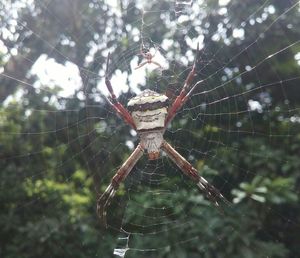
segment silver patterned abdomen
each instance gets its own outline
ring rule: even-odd
[[[138,132],[141,131],[145,131],[164,128],[165,124],[165,119],[167,115],[168,97],[162,94],[159,94],[153,91],[149,90],[145,90],[128,102],[128,108],[132,116],[136,126]]]
[[[134,111],[131,113],[137,129],[139,131],[144,131],[162,128],[164,127],[166,115],[167,115],[167,109],[165,107],[157,109],[142,111]]]
[[[140,137],[142,147],[147,151],[150,159],[157,159],[159,156],[160,150],[163,140],[163,133],[165,124],[165,120],[168,112],[168,97],[150,90],[145,90],[135,97],[131,99],[128,103],[128,108],[131,114],[135,124],[138,133]]]

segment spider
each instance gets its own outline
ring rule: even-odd
[[[119,116],[136,131],[140,139],[140,142],[132,153],[115,174],[106,190],[97,200],[97,213],[103,224],[107,227],[106,220],[106,210],[115,194],[122,181],[124,181],[137,162],[146,151],[150,160],[158,159],[160,155],[160,151],[163,151],[180,169],[184,174],[194,181],[199,190],[203,191],[206,197],[217,207],[219,207],[219,200],[229,203],[220,192],[204,178],[198,174],[198,171],[163,138],[164,132],[178,111],[184,104],[197,84],[193,85],[192,82],[196,74],[196,63],[199,52],[199,46],[198,44],[195,60],[193,66],[186,79],[183,87],[180,93],[170,106],[168,96],[147,89],[143,91],[138,95],[130,99],[128,103],[128,109],[125,108],[117,99],[107,73],[110,59],[110,54],[108,55],[106,69],[105,83],[110,95],[109,103]]]
[[[156,52],[152,55],[149,48],[144,45],[142,45],[140,51],[141,55],[147,60],[143,62],[138,65],[135,69],[135,70],[140,68],[147,64],[151,64],[150,63],[154,64],[160,68],[162,68],[162,66],[157,62],[152,60],[155,55]]]

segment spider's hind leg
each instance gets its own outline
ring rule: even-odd
[[[124,181],[127,176],[130,172],[134,166],[143,154],[144,150],[141,146],[140,143],[133,152],[120,168],[112,179],[111,183],[110,184],[106,189],[102,195],[98,198],[97,203],[97,213],[102,223],[106,228],[107,226],[107,221],[106,217],[107,213],[106,211],[119,186],[122,181]]]
[[[231,203],[222,195],[218,189],[217,189],[212,185],[207,182],[203,177],[199,176],[200,179],[198,183],[197,184],[198,189],[202,192],[203,192],[207,199],[215,205],[222,214],[224,211],[220,205],[220,201],[224,202],[225,204],[230,205]]]
[[[109,206],[111,201],[115,194],[117,190],[113,188],[113,186],[114,185],[110,184],[102,195],[98,198],[97,203],[97,211],[98,217],[99,217],[102,224],[106,226],[107,225],[106,214],[107,207]]]
[[[226,204],[230,206],[230,202],[221,194],[219,190],[209,183],[201,176],[199,175],[197,170],[183,157],[169,144],[165,141],[164,141],[162,145],[162,149],[181,170],[182,172],[196,183],[198,189],[205,194],[205,195],[210,202],[212,202],[223,214],[223,210],[220,205],[221,201]]]

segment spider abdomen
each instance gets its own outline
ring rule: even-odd
[[[140,94],[133,98],[128,102],[128,108],[131,113],[133,119],[136,127],[137,131],[147,131],[151,130],[160,129],[165,126],[165,119],[167,115],[168,111],[167,109],[168,105],[168,97],[162,94],[159,94],[153,91],[149,90],[145,90]]]
[[[168,97],[166,96],[147,89],[142,92],[128,102],[128,109],[132,117],[137,131],[140,137],[141,145],[148,153],[148,158],[152,160],[158,158],[160,154],[160,149],[163,142],[163,132],[164,130],[166,117],[168,113]]]
[[[163,142],[163,132],[162,130],[158,130],[156,131],[148,132],[144,132],[140,133],[140,143],[143,149],[147,150],[148,154],[148,158],[151,160],[155,160],[155,159],[159,158],[160,153],[160,149]]]
[[[167,109],[165,108],[161,108],[161,109],[142,111],[136,111],[132,112],[132,116],[138,131],[145,131],[159,129],[163,128],[165,123],[165,119],[167,114]]]

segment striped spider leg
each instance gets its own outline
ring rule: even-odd
[[[105,83],[108,90],[110,94],[110,99],[107,99],[109,103],[118,115],[128,124],[134,129],[136,129],[135,124],[132,117],[128,111],[118,100],[114,92],[113,88],[109,79],[108,72],[109,63],[110,59],[110,54],[109,52],[107,59],[106,69],[105,76]]]
[[[196,66],[199,54],[199,44],[197,44],[196,56],[192,69],[189,73],[186,79],[183,87],[180,93],[176,98],[171,106],[168,111],[168,114],[165,121],[165,127],[169,126],[168,125],[172,120],[176,114],[185,103],[188,99],[194,89],[198,84],[197,82],[194,86],[192,83],[196,75]]]
[[[147,152],[149,160],[154,160],[159,158],[161,151],[164,151],[171,160],[180,168],[182,172],[195,182],[198,188],[203,191],[208,199],[218,207],[220,207],[219,200],[229,203],[219,191],[205,180],[202,176],[198,175],[198,171],[185,159],[169,144],[164,140],[163,136],[169,123],[170,123],[177,113],[187,100],[195,87],[201,83],[200,81],[193,85],[192,83],[196,74],[196,64],[199,53],[199,46],[198,44],[195,60],[192,69],[186,78],[185,83],[180,93],[170,107],[168,96],[147,89],[129,100],[128,105],[128,110],[117,100],[107,74],[110,56],[108,56],[105,79],[106,86],[110,94],[110,98],[109,102],[119,116],[137,132],[140,142],[136,148],[120,168],[112,179],[110,184],[102,195],[97,199],[97,212],[103,224],[107,226],[106,217],[106,210],[115,194],[121,182],[123,182],[144,152]],[[145,50],[144,55],[148,62],[153,62],[151,54]],[[146,64],[142,63],[140,67]]]
[[[112,179],[111,182],[102,195],[98,198],[97,203],[97,213],[102,223],[107,228],[106,211],[107,208],[110,204],[111,200],[114,196],[116,192],[119,187],[120,183],[124,181],[130,172],[137,162],[141,157],[143,155],[144,151],[140,144],[139,144],[132,153],[129,157],[123,164]]]
[[[164,141],[161,148],[167,155],[180,169],[183,173],[196,183],[198,189],[202,191],[211,202],[222,211],[219,204],[219,199],[227,204],[231,203],[221,194],[219,190],[209,183],[208,183],[206,179],[199,175],[197,170],[183,157],[168,143]]]

